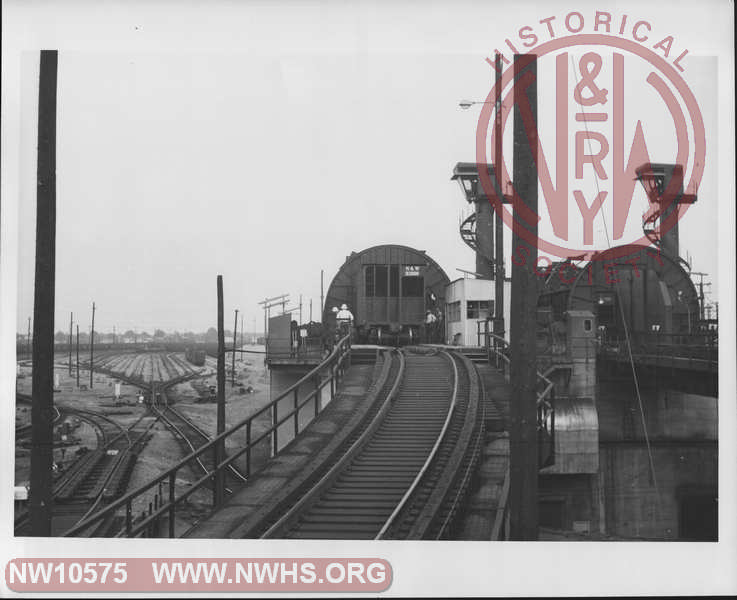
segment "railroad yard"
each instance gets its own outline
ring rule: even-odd
[[[80,355],[79,380],[74,361],[71,370],[63,357],[57,356],[54,367],[54,500],[53,535],[62,535],[85,516],[103,507],[105,503],[145,484],[208,441],[216,431],[216,405],[212,391],[216,383],[216,360],[208,356],[201,367],[189,363],[182,352],[130,352],[106,351],[95,354],[92,384],[90,388],[89,355]],[[269,384],[261,356],[255,354],[235,360],[235,385],[231,384],[232,372],[229,362],[226,392],[226,427],[246,418],[269,401]],[[30,479],[31,361],[19,361],[17,375],[15,483],[17,488],[27,486]],[[208,511],[207,504],[211,496],[207,491],[197,490],[177,513],[177,526],[186,530]],[[142,518],[169,490],[160,491],[136,497],[132,504],[133,519]],[[180,471],[176,480],[177,494],[187,489],[210,465],[192,464],[190,469]],[[85,533],[91,535],[116,536],[121,528],[119,520],[112,519]],[[17,535],[27,534],[28,520],[25,508],[16,508],[15,527]],[[252,464],[258,465],[268,457],[267,451],[251,456]],[[235,474],[232,487],[239,482]]]

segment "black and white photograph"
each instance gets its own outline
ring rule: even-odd
[[[655,1],[599,6],[589,2],[289,2],[21,2],[3,1],[0,352],[3,455],[3,585],[5,593],[318,593],[404,595],[730,594],[737,592],[736,461],[735,359],[734,6],[717,0],[692,6]]]

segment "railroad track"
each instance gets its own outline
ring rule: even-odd
[[[419,355],[404,350],[398,358],[399,365],[391,364],[390,386],[370,420],[352,438],[342,457],[329,467],[318,471],[308,490],[302,489],[290,508],[259,535],[264,538],[351,539],[420,539],[448,537],[463,500],[478,453],[481,429],[478,377],[474,368],[466,358],[445,351]]]
[[[162,403],[156,403],[154,407],[160,418],[173,433],[183,450],[185,456],[193,452],[210,441],[210,436],[184,415],[169,404],[166,389],[159,389]],[[213,447],[213,453],[208,452],[201,455],[192,460],[189,466],[198,477],[213,472],[216,465]],[[234,466],[229,465],[226,474],[226,493],[230,494],[235,487],[246,482],[247,478]],[[213,481],[210,487],[214,485]]]
[[[54,500],[51,536],[61,535],[105,504],[124,494],[138,454],[142,449],[154,424],[164,415],[152,404],[151,408],[126,429],[103,414],[92,411],[64,408],[63,413],[76,415],[94,427],[97,435],[97,448],[80,457],[67,471],[55,475],[52,493]],[[158,383],[160,392],[175,384],[199,376],[200,372],[187,368],[181,375],[174,365],[179,364],[170,356],[158,355],[156,366],[159,377],[175,375],[173,379]],[[178,428],[187,437],[196,438],[197,434],[208,437],[181,415],[167,411],[165,421],[168,425],[178,420]],[[107,520],[85,532],[84,536],[109,536],[119,529],[119,516]],[[131,377],[103,366],[97,370],[144,389],[154,388],[137,377]],[[30,534],[29,512],[23,511],[15,516],[15,535],[22,536]],[[30,425],[16,428],[16,440],[30,435]],[[17,402],[32,403],[31,395],[17,394]],[[147,416],[151,419],[141,428],[141,423]],[[60,417],[59,410],[55,407],[57,421]],[[233,477],[241,476],[234,468]],[[205,442],[194,441],[198,445]]]
[[[97,509],[102,503],[110,501],[124,493],[139,451],[154,420],[142,431],[135,430],[146,416],[142,416],[128,428],[124,428],[111,419],[97,412],[78,409],[64,409],[65,414],[76,415],[93,426],[97,435],[97,447],[78,459],[70,469],[55,478],[52,492],[54,500],[52,512],[52,536],[61,535]],[[15,536],[30,535],[29,515],[27,511],[17,516],[15,523]],[[89,536],[106,535],[113,520],[100,524],[85,534]]]
[[[32,423],[28,423],[26,424],[15,427],[15,439],[16,443],[23,439],[31,437],[32,427]],[[30,395],[17,392],[16,395],[16,402],[24,404],[32,405],[32,396]],[[55,415],[52,421],[53,423],[57,423],[63,415],[55,405],[53,408]]]

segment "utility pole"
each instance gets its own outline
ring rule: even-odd
[[[321,278],[320,287],[321,291],[320,300],[320,314],[321,322],[323,321],[324,307],[324,271],[325,270],[321,269]]]
[[[537,380],[536,355],[536,319],[537,287],[534,269],[537,263],[537,218],[538,182],[536,162],[538,153],[537,106],[537,82],[536,55],[514,54],[514,118],[513,177],[515,188],[513,203],[514,211],[513,246],[519,255],[525,253],[526,261],[512,259],[512,287],[510,335],[511,348],[510,375],[512,390],[510,413],[510,538],[515,541],[537,540],[538,530],[537,490],[538,471],[536,386]]]
[[[223,433],[225,429],[225,353],[224,330],[223,297],[223,284],[222,275],[217,275],[217,316],[218,338],[217,371],[217,412],[216,435]],[[224,500],[225,476],[224,469],[216,472],[215,480],[214,499],[216,505],[220,505]],[[215,444],[215,462],[217,467],[224,459],[224,439]]]
[[[54,399],[53,394],[55,286],[56,183],[56,129],[58,52],[54,50],[41,50],[40,55],[38,120],[36,237],[34,311],[32,359],[32,383],[31,448],[29,509],[32,536],[47,537],[51,535],[53,499],[52,488]]]
[[[263,303],[264,305],[264,339],[266,342],[267,332],[267,328],[268,324],[267,319],[267,314],[266,305],[267,299],[265,299]]]
[[[709,286],[712,284],[708,283],[704,284],[704,277],[709,275],[707,273],[699,272],[691,272],[692,276],[700,276],[699,287],[699,296],[700,316],[700,320],[703,321],[705,317],[705,304],[704,285]]]
[[[73,325],[73,312],[70,312],[70,317],[69,340],[69,355],[68,368],[69,376],[72,377],[72,347]]]
[[[265,300],[258,303],[258,305],[263,307],[264,311],[264,337],[268,339],[268,320],[270,316],[270,308],[281,304],[284,310],[285,305],[289,300],[289,294],[283,294],[279,296],[270,298],[265,298]]]
[[[31,317],[28,317],[28,322],[27,343],[27,352],[29,357],[30,357],[32,353],[31,342]]]
[[[76,371],[77,389],[80,385],[80,380],[79,357],[79,326],[77,323],[76,328]]]
[[[235,319],[233,337],[233,341],[232,364],[232,380],[231,382],[232,386],[235,386],[235,367],[236,345],[236,337],[238,321],[238,309],[235,309]]]
[[[303,307],[302,298],[302,294],[300,294],[299,299],[299,324],[301,325],[303,321],[302,320],[302,305]]]
[[[502,60],[501,54],[497,53],[495,58],[496,78],[495,111],[494,134],[495,138],[494,165],[495,180],[494,185],[498,203],[496,207],[495,224],[496,233],[495,240],[496,245],[495,254],[496,263],[494,268],[495,284],[495,325],[494,332],[498,337],[503,337],[505,332],[504,297],[505,265],[504,259],[503,192],[503,188],[501,180],[503,147],[502,140],[502,116],[501,112]]]
[[[310,298],[309,309],[309,321],[311,322],[313,321],[312,306],[312,298]]]
[[[90,389],[94,388],[93,387],[93,371],[94,349],[94,331],[95,311],[96,309],[94,301],[92,304],[92,322],[90,340]]]

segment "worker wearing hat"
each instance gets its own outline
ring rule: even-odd
[[[336,319],[338,328],[341,332],[341,335],[345,335],[351,332],[353,321],[353,315],[345,303],[341,305],[340,310],[336,314]]]

